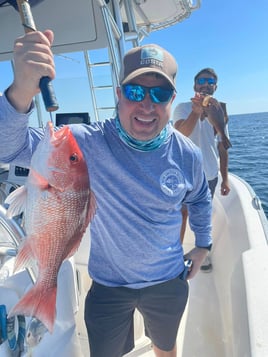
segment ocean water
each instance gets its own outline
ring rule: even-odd
[[[268,216],[268,112],[263,113],[243,114],[229,116],[229,132],[231,141],[233,146],[229,150],[229,171],[239,176],[250,184],[261,201],[267,218]]]

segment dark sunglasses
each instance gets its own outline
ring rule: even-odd
[[[174,92],[174,89],[170,88],[158,87],[146,87],[141,85],[133,84],[126,84],[122,86],[122,90],[125,97],[129,100],[135,102],[140,102],[144,100],[147,93],[149,93],[151,101],[158,104],[161,103],[165,103],[169,102]]]
[[[216,83],[216,79],[212,77],[210,78],[201,77],[196,79],[196,83],[199,85],[203,85],[207,82],[210,85],[215,85]]]

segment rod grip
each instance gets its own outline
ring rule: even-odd
[[[41,91],[41,92],[44,104],[47,111],[50,112],[56,111],[59,107],[55,94],[51,78],[47,76],[40,78],[39,86]]]
[[[39,85],[45,107],[48,112],[56,111],[59,107],[55,94],[51,78],[45,76],[40,79]],[[30,5],[28,0],[17,0],[17,4],[18,8],[24,28],[25,33],[29,32],[36,31],[36,28],[32,14]]]

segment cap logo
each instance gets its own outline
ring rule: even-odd
[[[147,66],[152,65],[162,68],[163,66],[163,53],[160,49],[153,47],[145,47],[141,49],[141,59],[140,64],[143,65]]]

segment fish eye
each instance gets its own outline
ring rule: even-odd
[[[70,161],[73,162],[78,162],[78,157],[77,153],[73,153],[70,157]]]

